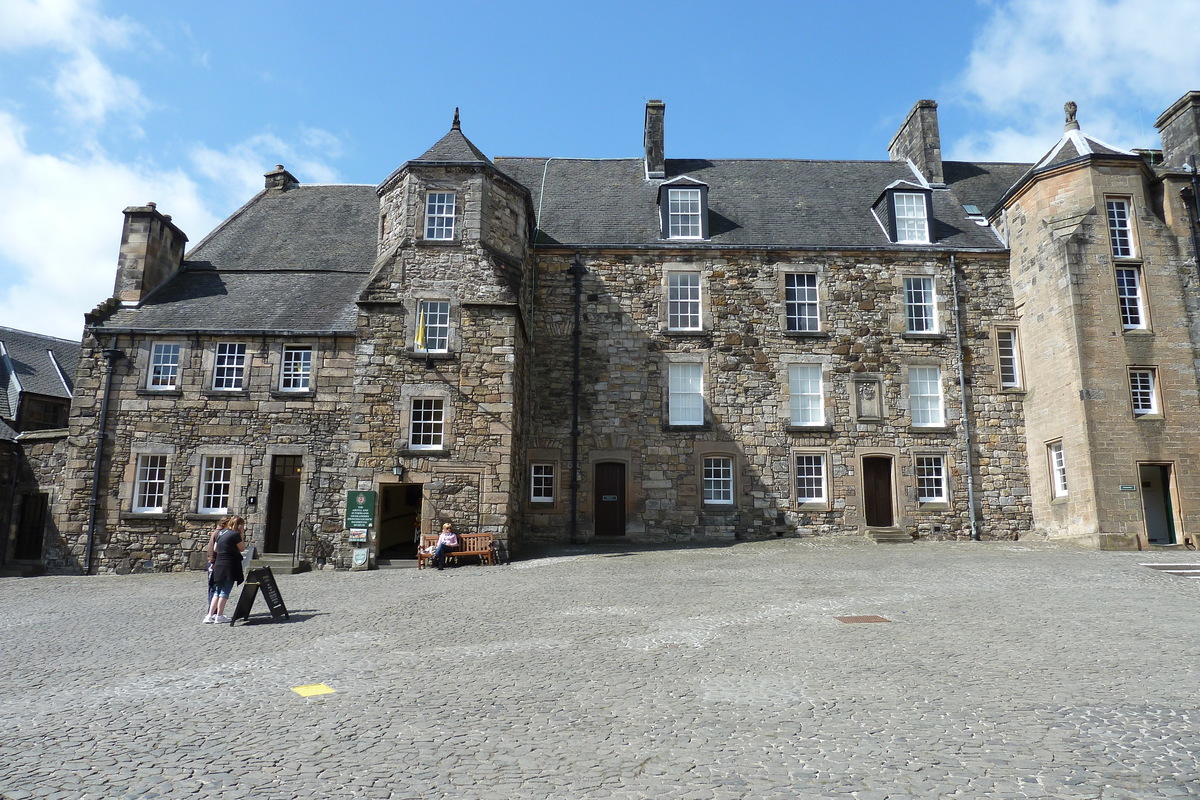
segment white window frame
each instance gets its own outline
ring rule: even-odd
[[[1157,370],[1152,367],[1130,367],[1129,372],[1130,394],[1132,410],[1135,417],[1141,417],[1161,414],[1161,406],[1158,393]]]
[[[926,244],[930,243],[929,226],[929,215],[926,195],[918,192],[898,192],[893,192],[893,197],[896,231],[896,242],[908,244]]]
[[[828,504],[828,457],[826,453],[809,451],[794,451],[792,455],[792,484],[795,501],[798,506],[824,505]]]
[[[996,366],[999,385],[1001,389],[1014,390],[1021,389],[1023,385],[1018,332],[1015,327],[998,327],[996,331]]]
[[[668,362],[668,424],[672,426],[701,426],[705,423],[704,364],[699,362]]]
[[[410,400],[409,441],[409,448],[413,450],[443,450],[445,445],[446,400],[442,397],[430,396],[416,396]]]
[[[314,348],[310,345],[284,345],[281,352],[279,391],[284,392],[307,392],[312,390],[312,374],[314,354]],[[301,354],[307,357],[302,359]]]
[[[436,300],[430,299],[418,301],[416,329],[414,333],[414,352],[425,353],[449,353],[451,304],[449,300]]]
[[[808,333],[820,331],[820,314],[818,284],[818,275],[810,272],[787,272],[785,276],[785,306],[786,330],[790,332],[801,332]]]
[[[916,484],[916,497],[919,505],[943,504],[948,503],[948,496],[946,466],[946,456],[939,454],[920,454],[914,457],[914,473]]]
[[[788,364],[788,381],[790,416],[790,425],[800,427],[824,426],[825,422],[823,369],[822,364]]]
[[[704,455],[702,459],[702,501],[704,505],[715,506],[734,506],[735,488],[735,460],[729,455]]]
[[[904,280],[904,299],[905,329],[906,333],[937,333],[939,329],[938,324],[938,311],[935,279],[931,276],[906,276]]]
[[[684,331],[699,331],[703,329],[703,298],[702,277],[699,271],[668,271],[667,276],[667,330]]]
[[[168,456],[164,454],[142,454],[137,456],[134,488],[133,511],[137,513],[163,513],[168,492]]]
[[[430,191],[426,193],[425,216],[425,239],[432,241],[452,241],[455,237],[455,220],[457,201],[456,192],[450,191]]]
[[[228,514],[233,488],[234,457],[229,455],[207,455],[202,458],[201,467],[201,478],[199,484],[198,512],[202,514]]]
[[[1051,496],[1056,499],[1068,496],[1068,492],[1064,452],[1062,439],[1047,443],[1047,451],[1051,482]]]
[[[247,354],[247,344],[240,342],[218,342],[215,347],[212,386],[213,391],[241,391],[245,389]]]
[[[908,370],[909,404],[911,424],[915,427],[943,427],[945,423],[944,414],[944,407],[940,367],[932,366],[911,366]]]
[[[667,234],[669,239],[680,239],[697,240],[703,238],[703,198],[701,189],[697,187],[667,187],[667,211],[668,229]]]
[[[1130,198],[1106,198],[1106,211],[1112,256],[1116,258],[1136,258],[1136,246],[1132,222],[1132,204]]]
[[[555,464],[544,462],[533,462],[530,466],[530,501],[536,503],[553,504],[556,500],[556,473]]]
[[[1115,273],[1118,301],[1122,327],[1125,330],[1139,330],[1146,329],[1148,325],[1144,293],[1142,268],[1135,265],[1125,265],[1116,268]]]
[[[150,349],[150,353],[146,384],[146,388],[151,391],[173,391],[179,388],[179,373],[182,345],[178,343],[166,342],[153,342]]]

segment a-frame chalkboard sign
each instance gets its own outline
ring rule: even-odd
[[[257,594],[261,590],[274,620],[285,619],[289,616],[270,567],[264,566],[249,571],[230,622],[231,626],[240,619],[248,620]]]

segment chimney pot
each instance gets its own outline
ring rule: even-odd
[[[654,99],[646,102],[644,143],[645,151],[645,169],[648,178],[665,178],[665,152],[664,129],[665,104],[662,100]]]

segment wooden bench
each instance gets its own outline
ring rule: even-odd
[[[481,565],[494,565],[494,547],[493,534],[487,533],[460,534],[458,536],[459,543],[458,547],[447,553],[447,559],[469,556],[479,557]],[[426,567],[426,562],[431,561],[433,557],[433,551],[439,538],[439,534],[421,534],[417,557],[418,570]]]

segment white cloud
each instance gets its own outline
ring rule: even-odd
[[[94,0],[5,0],[0,5],[0,50],[14,50],[35,47],[52,47],[66,51],[86,49],[98,43],[123,46],[137,30],[137,26],[127,20],[108,17],[98,12]]]
[[[979,131],[947,148],[956,157],[1031,161],[1045,153],[1062,134],[1062,104],[1071,99],[1079,104],[1079,120],[1085,132],[1125,148],[1155,145],[1154,117],[1182,94],[1200,85],[1200,47],[1196,46],[1195,31],[1200,29],[1200,3],[1181,0],[1016,0],[992,3],[993,13],[976,42],[959,88],[987,119],[999,121],[996,129]]]
[[[113,73],[91,51],[80,51],[61,68],[54,85],[55,93],[66,112],[75,122],[93,124],[102,122],[110,113],[123,112],[141,118],[148,105],[138,85],[128,78]]]
[[[263,187],[263,175],[277,164],[282,164],[303,183],[332,183],[338,181],[338,173],[325,160],[342,152],[340,140],[334,135],[320,129],[304,128],[299,133],[300,145],[294,145],[272,134],[256,135],[223,151],[198,145],[189,155],[198,173],[220,187],[227,204],[236,207],[244,203]]]
[[[0,325],[78,339],[82,329],[82,314],[112,294],[123,218],[121,208],[153,201],[196,241],[218,221],[204,205],[197,184],[180,170],[157,170],[121,164],[96,155],[79,160],[28,151],[20,122],[8,115],[0,114],[0,184],[7,188],[0,195],[0,285]]]

